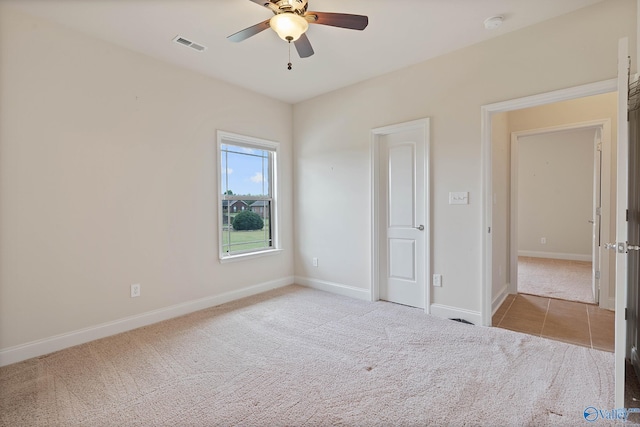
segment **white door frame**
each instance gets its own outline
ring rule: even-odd
[[[481,314],[483,326],[491,326],[492,310],[492,285],[493,281],[492,268],[492,196],[493,192],[492,171],[492,135],[491,122],[493,114],[543,105],[556,102],[613,92],[617,91],[617,79],[611,79],[605,81],[564,89],[542,94],[485,105],[481,107],[481,140],[482,162],[482,239],[483,243],[482,258],[482,267]]]
[[[372,282],[370,298],[372,302],[379,300],[379,254],[380,236],[379,210],[382,209],[379,195],[383,188],[380,181],[380,155],[379,150],[380,140],[383,136],[393,133],[415,129],[422,129],[425,137],[424,146],[424,162],[425,180],[424,184],[425,192],[425,204],[424,208],[425,216],[425,276],[424,291],[425,299],[424,304],[426,314],[430,312],[431,293],[430,289],[431,265],[431,242],[430,185],[430,118],[425,118],[403,123],[371,129],[371,140],[370,144],[372,181],[371,190],[371,248],[371,272]]]
[[[515,132],[511,132],[511,171],[510,236],[510,277],[508,293],[517,293],[518,255],[518,138],[565,131],[593,129],[601,131],[602,149],[602,159],[600,175],[600,188],[605,190],[606,194],[610,195],[611,171],[611,119],[595,120]],[[606,252],[604,257],[600,257],[600,307],[614,310],[614,300],[609,291],[609,256]],[[601,210],[602,214],[600,220],[601,242],[610,242],[610,197],[601,197]],[[594,170],[594,177],[599,172]],[[600,256],[593,252],[592,256]],[[594,186],[594,192],[598,190]]]

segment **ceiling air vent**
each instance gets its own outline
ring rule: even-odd
[[[192,41],[180,36],[177,36],[172,40],[177,43],[188,47],[200,52],[206,50],[206,47],[202,45],[196,43]]]

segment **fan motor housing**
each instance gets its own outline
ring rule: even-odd
[[[298,14],[303,14],[307,11],[308,5],[308,0],[281,0],[277,1],[273,1],[278,8],[282,12],[294,12]]]

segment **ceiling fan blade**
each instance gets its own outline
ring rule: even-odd
[[[312,23],[337,27],[356,30],[364,30],[368,24],[368,16],[350,14],[317,12],[307,12],[305,16],[311,24]]]
[[[294,44],[298,53],[301,58],[306,58],[313,55],[314,51],[307,36],[303,33],[298,40],[295,41]]]
[[[238,42],[242,41],[263,31],[270,27],[269,20],[265,20],[265,21],[244,29],[227,37],[230,41],[234,42]]]

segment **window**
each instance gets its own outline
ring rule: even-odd
[[[238,258],[253,254],[270,252],[277,249],[276,228],[276,197],[275,193],[276,161],[278,144],[274,142],[218,131],[218,154],[220,170],[219,190],[220,234],[220,259]]]

